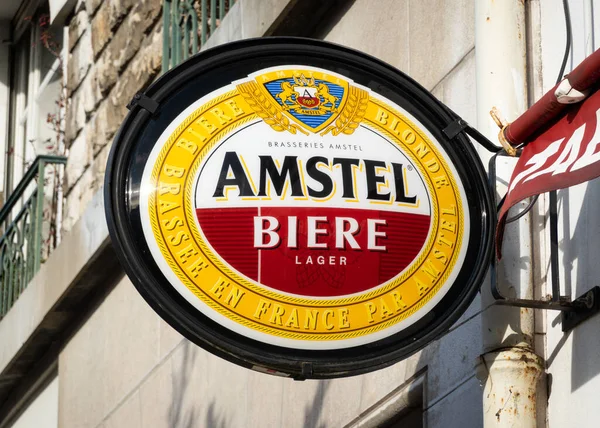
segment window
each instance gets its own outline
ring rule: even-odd
[[[422,406],[411,408],[407,408],[405,411],[398,414],[390,420],[386,421],[383,425],[380,425],[380,428],[424,428],[423,419],[423,411]]]
[[[51,25],[47,4],[30,16],[17,16],[13,21],[13,28],[20,27],[25,28],[12,41],[12,47],[10,57],[10,90],[8,127],[9,131],[7,140],[1,154],[4,173],[2,179],[3,204],[15,189],[38,155],[63,155],[65,151],[63,136],[66,92],[63,75],[67,29],[60,25]],[[60,224],[55,221],[60,219],[62,199],[60,188],[63,172],[63,167],[53,164],[44,169],[43,214],[43,222],[41,232],[41,257],[43,261],[59,241]],[[11,210],[11,216],[6,220],[11,221],[28,202],[36,187],[36,181],[32,180],[20,199]],[[7,230],[7,224],[2,224],[3,232]]]
[[[51,25],[47,5],[26,13],[27,7],[35,7],[39,2],[31,2],[12,20],[7,41],[0,49],[0,101],[9,108],[1,109],[0,128],[8,128],[7,137],[0,140],[0,167],[1,212],[0,221],[0,320],[7,313],[52,250],[60,240],[60,224],[62,201],[61,187],[64,157],[43,158],[38,164],[34,162],[39,155],[62,155],[64,151],[63,127],[65,90],[63,74],[63,61],[66,30],[60,24]]]
[[[32,401],[18,418],[11,426],[11,428],[58,428],[58,397],[59,393],[58,382],[58,376],[56,376]]]
[[[59,56],[65,57],[62,50],[64,29],[50,26],[48,13],[44,9],[30,17],[22,18],[30,22],[28,28],[18,40],[13,41],[12,56],[10,114],[10,130],[8,142],[5,152],[5,194],[10,194],[38,154],[57,154],[63,152],[62,139],[60,132],[61,120],[64,115],[63,99],[65,95],[62,83],[62,61]]]
[[[426,381],[426,371],[423,370],[404,383],[368,409],[343,428],[422,428],[425,426],[423,421],[424,411],[424,385]]]

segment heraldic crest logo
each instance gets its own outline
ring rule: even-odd
[[[263,74],[256,77],[254,81],[243,83],[237,86],[245,99],[260,117],[274,129],[278,131],[300,132],[304,134],[317,133],[324,135],[330,132],[334,135],[353,133],[364,116],[369,97],[368,92],[363,89],[349,85],[346,81],[327,74],[305,70],[281,70],[275,73]]]

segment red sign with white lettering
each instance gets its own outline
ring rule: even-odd
[[[295,295],[328,297],[349,295],[370,289],[393,278],[417,257],[427,238],[431,221],[429,215],[373,210],[333,208],[283,207],[264,208],[196,209],[199,223],[214,249],[236,269],[250,278],[274,289]]]
[[[540,133],[525,147],[512,175],[506,200],[499,214],[499,220],[496,236],[497,255],[501,257],[500,250],[508,211],[513,205],[526,198],[538,194],[575,185],[600,176],[600,98],[600,91],[597,91],[580,104],[570,106],[564,115],[545,131]]]

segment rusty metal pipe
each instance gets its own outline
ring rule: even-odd
[[[484,427],[537,427],[536,421],[538,394],[540,394],[539,382],[544,372],[544,361],[534,353],[521,348],[512,348],[505,350],[486,354],[481,356],[481,363],[478,367],[476,375],[484,387]]]

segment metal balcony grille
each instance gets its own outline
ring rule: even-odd
[[[236,0],[163,0],[163,46],[162,69],[163,73],[185,60],[190,56],[198,52],[200,48],[214,32]]]
[[[43,246],[43,229],[45,221],[44,214],[44,202],[47,191],[45,181],[47,165],[66,164],[66,157],[52,156],[38,156],[23,177],[0,211],[0,227],[3,234],[0,238],[0,320],[4,317],[39,269],[42,261]]]

